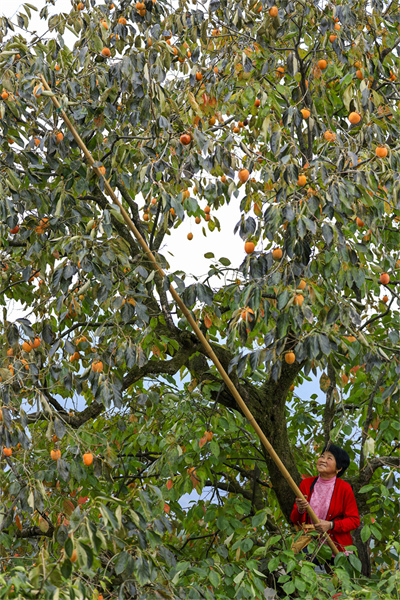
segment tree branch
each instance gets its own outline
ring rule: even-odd
[[[39,526],[34,526],[24,529],[16,531],[16,538],[26,538],[41,537],[43,536],[51,538],[54,532],[54,528],[51,524],[46,532],[42,531]]]

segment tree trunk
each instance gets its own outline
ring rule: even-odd
[[[370,551],[369,547],[370,543],[370,538],[364,543],[361,539],[361,531],[363,527],[363,523],[361,523],[359,527],[351,533],[358,552],[358,556],[362,563],[362,567],[361,574],[367,577],[371,577],[371,566]]]

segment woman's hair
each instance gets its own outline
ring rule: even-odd
[[[325,451],[331,453],[335,457],[337,468],[339,470],[338,477],[342,477],[344,473],[348,467],[350,463],[350,458],[348,454],[345,450],[334,444],[329,444],[325,445],[321,453],[322,455]]]

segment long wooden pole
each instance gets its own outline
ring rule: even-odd
[[[297,497],[305,500],[304,496],[259,426],[251,412],[245,403],[202,332],[186,306],[170,283],[169,290],[174,300],[179,307],[219,372],[224,382],[259,438],[272,459]],[[118,206],[127,225],[159,275],[164,279],[166,275],[160,266],[138,230],[132,221],[106,179],[104,178],[104,186],[114,203]],[[100,179],[104,177],[99,168],[94,166],[95,162],[91,154],[82,140],[55,96],[51,95],[51,99],[87,160]],[[310,506],[306,509],[314,525],[320,521]],[[325,534],[326,540],[335,555],[339,552],[336,546],[329,536]],[[45,78],[41,74],[42,85],[47,91],[51,90]]]

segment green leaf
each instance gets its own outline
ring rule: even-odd
[[[371,531],[369,526],[367,525],[366,525],[362,528],[361,533],[361,538],[364,543],[368,540],[371,535]]]
[[[295,585],[293,581],[289,581],[283,585],[283,588],[286,594],[292,594],[295,590]]]
[[[279,556],[276,556],[270,560],[267,566],[268,566],[268,570],[271,572],[275,571],[278,567],[280,563],[280,559]]]
[[[253,516],[252,521],[252,527],[256,528],[260,526],[265,524],[266,520],[267,520],[268,514],[266,510],[264,510],[257,513]]]
[[[351,564],[357,572],[361,572],[362,567],[362,563],[361,562],[355,554],[351,554],[351,552],[348,556],[348,559]]]
[[[115,571],[117,575],[121,574],[127,567],[131,558],[132,558],[130,555],[127,551],[123,551],[117,555],[115,561],[114,565],[115,567]]]
[[[368,484],[368,485],[362,487],[359,491],[359,493],[366,493],[374,489],[375,489],[375,485],[371,484]]]
[[[241,571],[238,575],[235,576],[234,580],[233,580],[236,585],[239,585],[241,582],[245,574],[245,571]]]
[[[219,261],[222,265],[227,266],[228,266],[232,263],[231,262],[228,258],[226,258],[223,257],[219,259]]]
[[[219,588],[221,584],[221,579],[219,574],[214,570],[210,570],[208,577],[211,583],[215,588]]]

